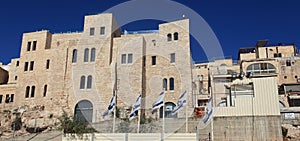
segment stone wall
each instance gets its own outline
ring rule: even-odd
[[[213,126],[213,140],[217,141],[234,140],[275,140],[279,141],[282,140],[281,123],[281,117],[279,116],[257,116],[253,117],[249,116],[245,116],[243,117],[214,117]]]

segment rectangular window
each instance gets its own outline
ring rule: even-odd
[[[173,54],[170,54],[170,63],[175,63],[175,53],[171,53]]]
[[[152,56],[152,65],[156,65],[156,56]]]
[[[10,102],[14,102],[14,94],[11,94],[10,101]]]
[[[47,91],[47,85],[44,85],[44,89],[43,96],[46,97]]]
[[[6,94],[5,103],[9,103],[10,101],[10,99],[9,94]]]
[[[282,53],[280,53],[279,52],[278,57],[282,57]]]
[[[278,54],[276,53],[274,53],[274,58],[278,57]]]
[[[128,62],[126,63],[132,63],[133,59],[133,54],[128,54]]]
[[[90,36],[93,36],[95,32],[95,28],[91,27],[93,28],[90,28]]]
[[[19,79],[17,78],[19,77],[15,76],[15,80]]]
[[[121,64],[126,64],[126,54],[122,54],[121,59]]]
[[[32,50],[35,51],[36,49],[37,41],[33,41],[33,43]]]
[[[30,51],[31,46],[31,42],[28,42],[27,45],[27,51]]]
[[[29,70],[32,71],[34,67],[34,61],[32,61],[30,62],[30,66]]]
[[[19,65],[19,61],[16,62],[16,67],[20,66]]]
[[[50,60],[48,59],[46,62],[46,69],[49,69],[50,64]]]
[[[291,61],[290,60],[286,60],[286,66],[291,66]]]
[[[100,27],[100,35],[104,35],[105,33],[105,27]]]
[[[28,62],[25,62],[24,67],[24,71],[28,71]]]
[[[0,95],[0,103],[2,103],[2,101],[3,95]]]

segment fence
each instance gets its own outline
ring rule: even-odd
[[[78,136],[73,134],[64,134],[62,137],[62,141],[111,141],[209,141],[210,139],[210,135],[204,134],[188,133],[171,133],[169,134],[165,133],[164,135],[160,133],[115,133],[117,134],[109,133],[96,133],[92,134],[83,134],[82,136]],[[201,138],[200,140],[200,136],[202,136]]]

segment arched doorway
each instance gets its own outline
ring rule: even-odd
[[[177,113],[174,115],[172,115],[172,112],[176,105],[174,103],[170,102],[166,102],[165,105],[166,106],[165,111],[165,118],[177,118]],[[164,117],[163,116],[163,107],[164,106],[160,107],[160,118]]]
[[[87,100],[81,100],[83,101],[79,101],[76,105],[75,108],[74,117],[77,119],[84,120],[88,122],[92,122],[93,114],[93,106],[91,102]]]

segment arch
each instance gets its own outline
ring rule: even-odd
[[[166,92],[167,88],[167,79],[165,77],[163,80],[163,90],[165,90]]]
[[[91,89],[92,87],[92,76],[90,74],[87,78],[87,89]]]
[[[87,47],[84,51],[84,62],[88,62],[89,58],[89,49]]]
[[[170,33],[168,34],[167,35],[167,41],[172,41],[172,34]]]
[[[165,118],[177,118],[177,113],[174,115],[171,114],[176,105],[172,102],[166,102],[165,105],[166,106],[165,111]],[[160,107],[160,118],[164,117],[163,116],[163,107],[164,106]]]
[[[94,48],[91,49],[91,54],[90,61],[93,62],[95,61],[96,53],[96,49]]]
[[[80,81],[80,89],[84,89],[85,87],[85,76],[81,76]]]
[[[171,77],[169,80],[169,90],[174,90],[174,78]]]
[[[226,107],[227,105],[226,101],[224,101],[220,102],[217,106],[218,107]]]
[[[88,122],[92,122],[93,116],[93,105],[90,101],[86,100],[82,100],[78,102],[75,107],[74,115],[75,119],[79,120],[83,120]]]
[[[279,102],[279,107],[281,108],[285,108],[286,107],[284,103],[280,101]]]
[[[176,32],[172,35],[174,36],[174,40],[178,40],[179,39],[178,36],[178,32]]]
[[[72,55],[72,63],[76,63],[77,61],[77,49],[74,49]]]
[[[249,65],[246,70],[246,73],[251,73],[255,75],[260,74],[267,74],[276,73],[276,69],[274,65],[270,63],[256,63]]]

